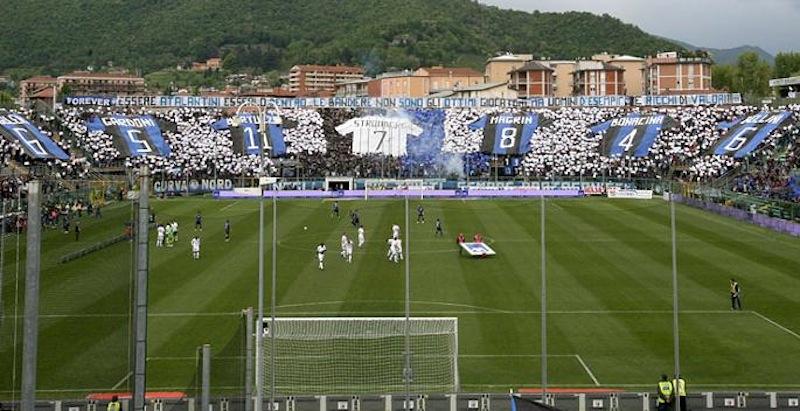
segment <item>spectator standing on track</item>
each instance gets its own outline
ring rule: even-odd
[[[675,392],[675,396],[676,400],[673,408],[677,411],[687,411],[686,400],[686,382],[680,375],[676,375],[676,377],[673,381],[673,385]]]
[[[742,308],[740,297],[741,288],[738,282],[734,278],[730,278],[730,288],[731,306],[732,310],[741,310]]]
[[[121,406],[117,395],[113,395],[111,400],[108,404],[107,407],[107,411],[119,411],[121,410]]]
[[[660,380],[657,385],[657,407],[658,411],[669,411],[673,396],[673,385],[668,379],[667,374],[662,374]]]

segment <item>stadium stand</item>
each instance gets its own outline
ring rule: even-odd
[[[535,110],[544,120],[531,141],[531,150],[519,159],[518,167],[504,167],[506,176],[553,179],[558,177],[607,178],[672,178],[683,181],[700,182],[724,181],[726,187],[736,191],[789,201],[800,201],[800,194],[793,186],[792,172],[800,166],[797,144],[800,133],[797,123],[800,105],[781,107],[794,113],[794,120],[769,136],[751,155],[741,158],[710,154],[710,150],[724,133],[721,125],[759,112],[762,108],[750,106],[700,106],[660,108],[568,108]],[[156,174],[177,178],[196,176],[252,177],[259,174],[261,160],[255,155],[243,155],[234,151],[229,130],[213,128],[212,124],[227,114],[217,109],[186,108],[161,110],[71,107],[67,106],[49,114],[22,109],[17,112],[30,119],[71,156],[68,160],[50,160],[44,164],[57,177],[78,179],[85,178],[93,172],[106,172],[147,163]],[[500,113],[500,109],[411,110],[403,113],[418,124],[429,124],[430,131],[418,139],[409,139],[409,151],[401,156],[375,154],[355,155],[351,151],[352,137],[339,134],[335,128],[348,120],[364,114],[366,109],[285,109],[280,114],[297,125],[283,130],[287,151],[285,159],[265,158],[269,173],[276,176],[281,172],[278,163],[294,164],[302,176],[352,176],[358,178],[394,177],[405,178],[444,177],[450,175],[491,176],[493,166],[497,166],[490,156],[480,153],[481,131],[470,126],[483,115]],[[152,115],[163,124],[164,137],[172,152],[169,157],[121,158],[107,133],[88,130],[86,121],[97,114]],[[663,129],[644,156],[606,156],[601,152],[602,136],[590,132],[592,125],[633,114],[662,114],[674,119],[677,124]],[[1,140],[3,166],[22,168],[31,163],[16,142]]]

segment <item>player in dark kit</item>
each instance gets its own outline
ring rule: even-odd
[[[442,224],[439,218],[437,218],[435,222],[435,236],[440,237],[444,236],[443,235],[443,229]]]
[[[224,226],[224,237],[226,242],[229,242],[230,238],[230,224],[229,220],[226,219]]]
[[[339,210],[339,206],[338,201],[334,201],[332,205],[331,211],[331,215],[336,217],[337,219],[340,218]]]
[[[199,210],[198,210],[195,216],[195,230],[199,230],[202,231],[202,216]]]
[[[732,310],[741,310],[742,308],[740,297],[740,291],[741,291],[739,283],[735,279],[731,278],[730,281],[730,290],[731,306]]]
[[[354,227],[358,227],[361,225],[360,220],[360,216],[358,211],[357,209],[352,211],[350,215],[351,219],[351,223]]]
[[[424,207],[423,209],[422,205],[418,205],[417,210],[417,223],[425,223],[424,214]]]

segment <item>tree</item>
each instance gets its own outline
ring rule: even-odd
[[[778,53],[775,59],[775,73],[776,77],[781,78],[800,75],[800,52],[790,52],[786,53]]]
[[[736,67],[737,71],[737,77],[734,86],[740,85],[739,92],[746,94],[757,96],[766,96],[770,94],[769,81],[772,74],[771,66],[767,62],[760,59],[759,55],[755,52],[746,52],[739,56]]]
[[[10,93],[6,91],[0,91],[0,108],[11,109],[15,107],[15,100],[14,96]]]
[[[737,75],[736,67],[729,65],[716,65],[712,67],[712,85],[715,90],[723,90],[729,92],[735,92],[734,82]]]

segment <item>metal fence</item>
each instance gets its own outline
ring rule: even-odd
[[[536,407],[541,397],[515,394],[518,402],[517,407],[512,407],[512,396],[508,394],[485,394],[479,393],[448,395],[414,395],[410,403],[405,403],[405,396],[360,396],[356,395],[293,397],[278,397],[272,407],[265,401],[262,410],[309,411],[382,411],[405,410],[434,411],[502,411],[543,409],[573,411],[604,410],[637,410],[645,411],[656,410],[655,396],[647,392],[626,392],[622,393],[576,393],[548,394],[546,406]],[[687,408],[691,410],[726,410],[735,409],[758,410],[800,410],[800,392],[701,392],[689,394],[686,399]],[[217,397],[210,400],[208,410],[202,410],[200,398],[188,397],[179,400],[151,399],[147,401],[147,411],[245,411],[245,399],[237,397]],[[108,403],[103,401],[79,400],[54,400],[36,402],[36,411],[105,411]],[[130,411],[130,400],[121,399],[121,411]],[[2,407],[10,407],[15,404],[6,403]]]

